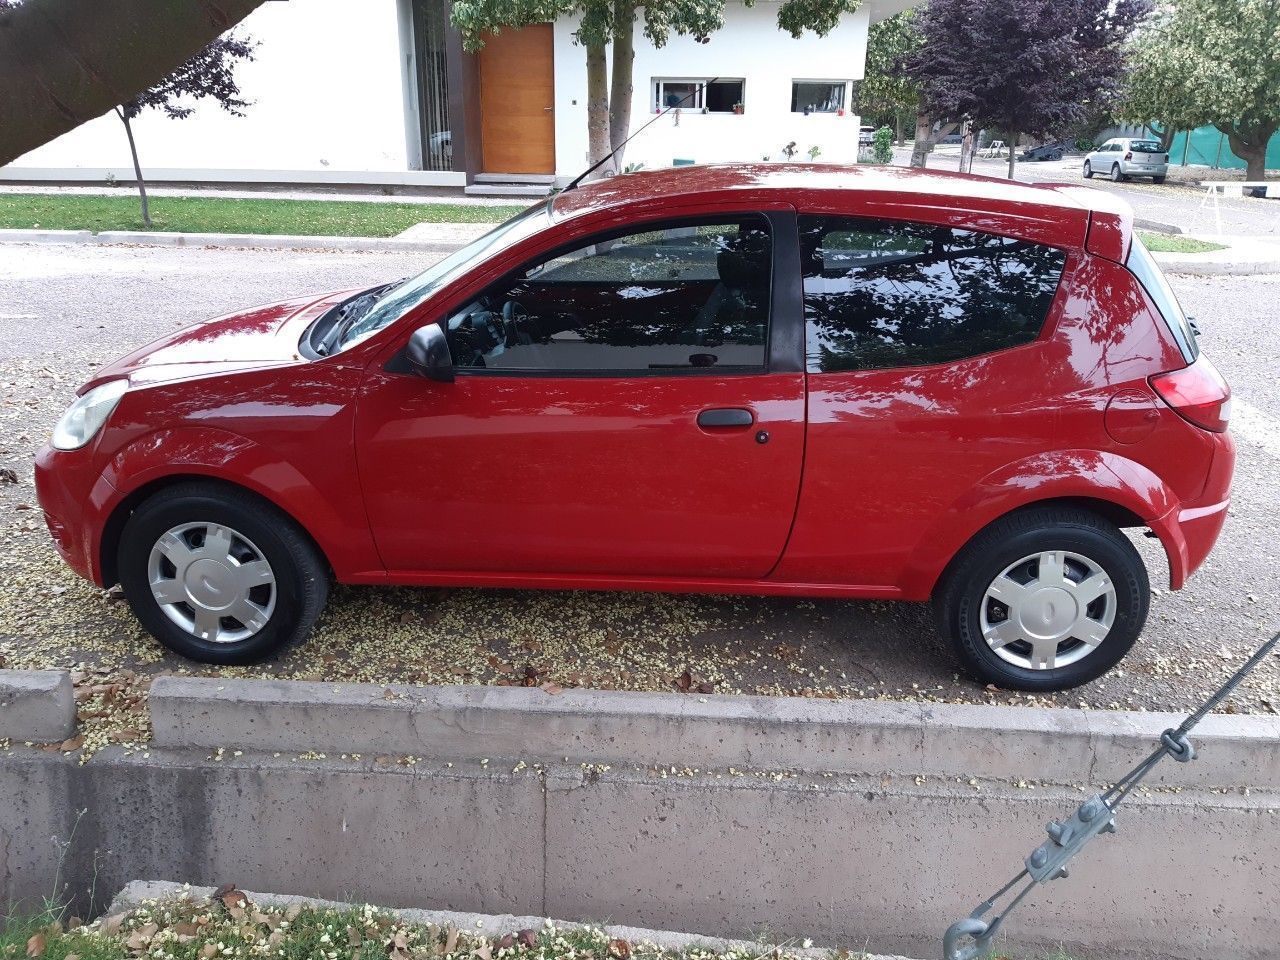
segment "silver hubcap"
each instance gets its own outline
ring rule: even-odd
[[[270,565],[256,544],[232,528],[214,523],[191,523],[173,527],[156,541],[148,560],[148,578],[154,599],[169,619],[195,638],[216,643],[233,643],[252,637],[268,624],[276,602],[276,581]]]
[[[987,588],[981,604],[980,625],[985,642],[1003,660],[1025,669],[1044,670],[1072,665],[1090,654],[1106,639],[1114,623],[1117,604],[1115,587],[1100,566],[1085,556],[1063,551],[1047,551],[1027,556],[1006,568]]]

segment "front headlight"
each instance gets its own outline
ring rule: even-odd
[[[128,380],[120,379],[102,384],[88,391],[73,402],[54,427],[51,443],[55,449],[67,451],[77,449],[88,443],[103,426],[128,388]]]

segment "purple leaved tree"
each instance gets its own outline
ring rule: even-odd
[[[1059,135],[1089,111],[1114,101],[1124,78],[1123,42],[1152,8],[1151,0],[930,0],[916,17],[923,43],[905,62],[907,73],[921,86],[922,113],[934,118],[997,128],[1007,136],[1010,148],[1008,177],[1014,177],[1017,139],[1023,134],[1043,138]]]
[[[114,109],[125,127],[140,195],[143,224],[148,227],[152,225],[148,199],[131,122],[146,108],[161,109],[170,119],[184,119],[194,112],[193,102],[205,98],[214,100],[222,108],[233,115],[242,116],[249,102],[241,98],[234,72],[238,62],[252,60],[256,43],[249,38],[238,38],[228,34],[212,41],[165,78]]]

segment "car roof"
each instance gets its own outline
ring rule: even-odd
[[[560,221],[634,205],[693,206],[723,201],[735,193],[742,199],[791,203],[802,209],[830,206],[833,199],[840,204],[861,194],[877,204],[886,200],[903,206],[926,207],[946,198],[952,207],[1024,216],[1032,207],[1039,216],[1081,225],[1081,236],[1097,218],[1111,220],[1107,227],[1119,244],[1108,242],[1104,249],[1095,249],[1091,237],[1089,250],[1120,261],[1127,252],[1133,213],[1123,200],[1095,188],[1050,183],[1032,184],[971,174],[891,166],[808,163],[747,163],[696,165],[641,171],[588,182],[555,195],[548,208],[554,220]]]

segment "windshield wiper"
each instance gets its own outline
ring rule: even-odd
[[[387,292],[403,283],[403,278],[368,290],[346,301],[338,307],[333,324],[315,349],[320,356],[328,356],[333,348],[341,344],[346,334],[357,321],[366,315]]]

